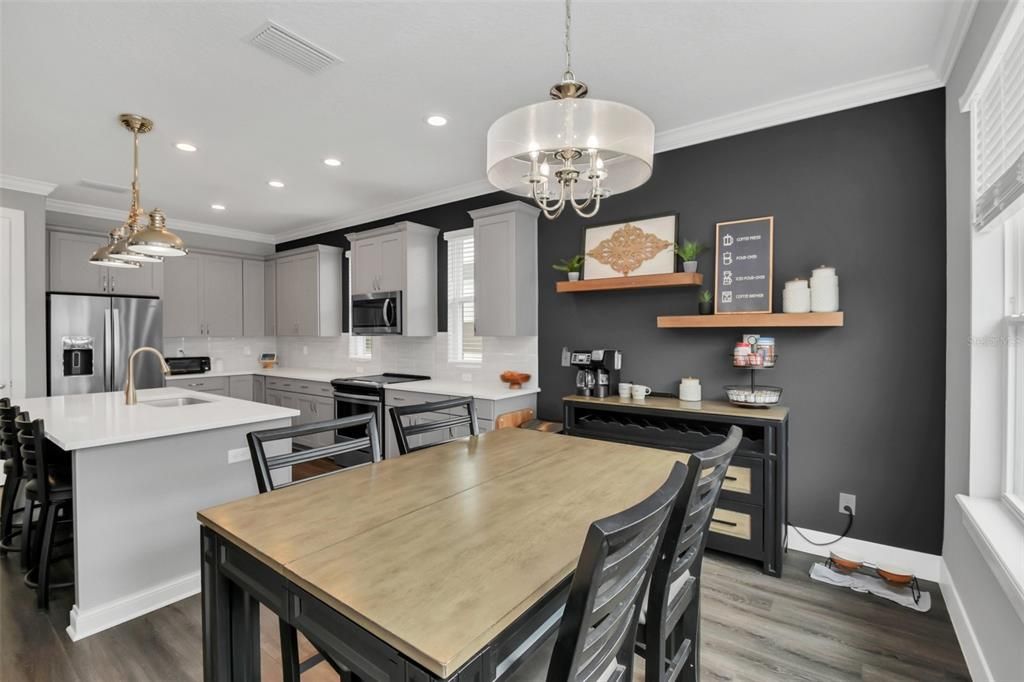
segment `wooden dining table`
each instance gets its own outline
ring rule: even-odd
[[[259,603],[295,627],[329,657],[367,682],[485,682],[499,678],[520,653],[534,647],[538,632],[553,632],[590,523],[640,502],[664,482],[674,462],[687,460],[682,453],[519,429],[505,429],[466,438],[201,511],[202,595],[204,671],[206,681],[259,680]]]

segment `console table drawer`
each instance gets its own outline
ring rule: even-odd
[[[763,554],[763,510],[759,507],[720,499],[718,507],[714,510],[708,542],[709,547],[752,558],[760,558]]]
[[[760,506],[764,504],[763,471],[764,463],[761,459],[736,455],[726,472],[722,488],[721,497],[753,505]]]

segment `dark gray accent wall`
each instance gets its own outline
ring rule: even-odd
[[[941,89],[658,154],[651,180],[637,190],[609,199],[593,221],[569,215],[539,225],[540,417],[560,421],[560,398],[573,390],[573,372],[559,366],[560,348],[617,348],[624,352],[624,378],[674,393],[681,376],[700,376],[706,398],[723,397],[723,385],[743,382],[745,375],[731,367],[730,349],[742,330],[657,330],[657,315],[696,313],[697,289],[685,289],[555,294],[554,283],[561,275],[547,265],[580,251],[583,226],[678,212],[680,236],[712,243],[715,222],[768,215],[775,216],[775,309],[781,311],[782,283],[823,263],[837,267],[846,326],[838,329],[776,329],[779,367],[765,372],[762,381],[784,387],[783,402],[791,408],[790,523],[827,532],[841,532],[846,518],[838,510],[838,492],[857,494],[857,515],[852,537],[937,554],[941,552],[943,511],[945,336],[945,188],[944,93]],[[361,230],[407,218],[447,230],[470,226],[467,210],[509,200],[508,195],[497,193],[352,228]],[[340,232],[278,246],[283,249],[311,242],[342,244]],[[712,252],[700,258],[709,286],[713,275]]]

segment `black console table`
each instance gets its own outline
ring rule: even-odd
[[[683,402],[674,397],[651,396],[643,400],[616,397],[600,398],[569,396],[563,399],[565,432],[569,435],[689,452],[704,450],[723,441],[730,425],[738,425],[744,432],[743,440],[729,468],[711,526],[707,547],[760,561],[765,574],[781,577],[786,525],[788,430],[788,409],[783,407],[745,408],[721,401]]]

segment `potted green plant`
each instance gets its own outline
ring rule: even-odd
[[[713,302],[711,290],[704,289],[699,296],[698,309],[700,315],[709,315],[713,313]]]
[[[575,281],[579,280],[581,271],[584,261],[584,255],[578,254],[569,259],[560,259],[560,263],[552,265],[552,269],[567,273],[569,281]]]
[[[706,250],[705,246],[699,242],[684,239],[682,245],[676,244],[675,249],[676,254],[683,260],[683,271],[689,273],[696,272],[698,265],[697,258],[702,252]]]

